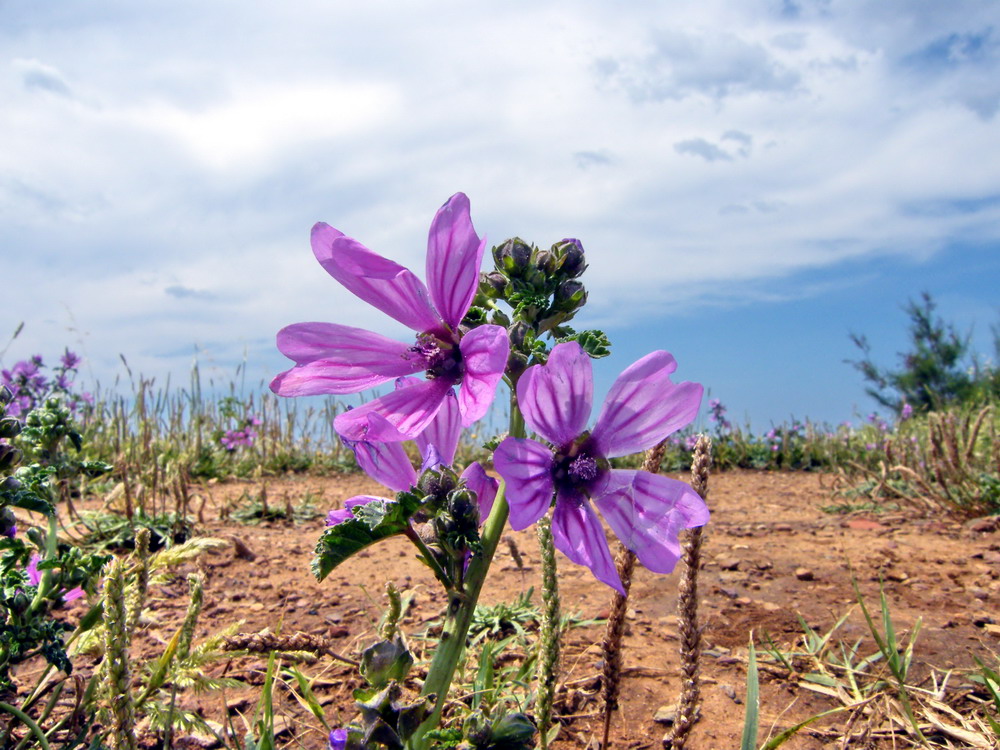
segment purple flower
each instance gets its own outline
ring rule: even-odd
[[[77,367],[82,359],[75,353],[66,348],[66,349],[60,360],[64,368],[68,369],[72,369]]]
[[[348,735],[348,730],[345,728],[338,728],[331,731],[329,737],[329,750],[343,750],[347,747]]]
[[[905,421],[911,417],[913,413],[913,407],[908,403],[904,403],[901,411],[900,420]]]
[[[415,486],[419,478],[401,442],[344,441],[354,453],[358,465],[368,475],[394,492],[405,492]],[[421,472],[440,466],[452,465],[462,427],[458,400],[451,391],[445,395],[443,405],[416,441],[422,460]],[[487,474],[479,463],[473,461],[460,476],[465,485],[476,493],[481,521],[488,517],[498,489],[498,482]],[[373,501],[396,502],[388,498],[366,495],[349,498],[342,509],[331,511],[327,517],[327,526],[335,525],[353,517],[352,508]],[[397,391],[420,387],[420,381],[407,377],[397,382]],[[372,425],[371,432],[376,432],[382,427],[377,423],[385,418],[375,412],[367,416]]]
[[[280,396],[357,393],[399,377],[426,371],[427,380],[414,388],[399,389],[335,418],[337,432],[350,440],[397,441],[416,437],[440,410],[453,386],[459,386],[458,399],[462,422],[466,427],[486,414],[506,365],[510,345],[504,327],[485,324],[463,334],[459,326],[476,294],[485,240],[478,237],[471,222],[468,197],[458,192],[437,213],[430,227],[426,265],[428,287],[407,269],[375,253],[327,224],[317,223],[312,230],[312,252],[327,272],[354,294],[418,333],[414,344],[401,343],[369,331],[331,323],[299,323],[280,330],[276,345],[297,365],[273,379],[271,389]],[[383,417],[372,426],[367,417],[374,413]]]
[[[668,573],[673,569],[680,554],[678,531],[706,523],[710,513],[701,498],[686,483],[643,471],[612,469],[608,460],[647,449],[690,422],[698,412],[703,388],[696,383],[671,383],[669,376],[677,368],[674,358],[664,350],[651,353],[625,370],[611,387],[592,431],[584,431],[592,408],[593,383],[590,359],[576,341],[554,346],[546,365],[529,367],[517,385],[517,397],[527,425],[550,445],[531,439],[507,438],[495,449],[494,465],[505,481],[512,528],[522,530],[542,517],[556,498],[552,526],[555,545],[574,562],[588,566],[598,579],[623,593],[603,528],[589,500],[594,502],[614,532],[650,571]]]
[[[30,585],[37,586],[41,583],[42,574],[38,569],[38,565],[41,560],[40,555],[35,552],[30,559],[25,571],[28,576]],[[85,592],[79,586],[70,590],[64,590],[60,592],[63,601],[67,603],[83,596]]]

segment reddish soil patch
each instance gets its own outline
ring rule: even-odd
[[[705,654],[702,664],[702,712],[687,745],[693,748],[737,747],[743,721],[747,643],[752,631],[790,647],[802,633],[797,616],[824,632],[856,603],[851,583],[852,570],[870,606],[876,609],[881,578],[898,631],[906,637],[918,618],[924,618],[914,657],[922,670],[971,667],[973,653],[986,657],[997,642],[982,626],[1000,598],[1000,531],[979,531],[946,519],[915,519],[900,514],[830,515],[819,508],[832,502],[825,477],[813,474],[732,472],[711,477],[709,504],[714,514],[708,529],[700,587]],[[430,572],[416,561],[406,540],[393,539],[358,555],[319,584],[308,571],[322,519],[299,525],[279,523],[245,526],[212,518],[223,502],[255,487],[229,482],[206,489],[211,497],[199,535],[240,539],[257,557],[252,561],[237,556],[232,548],[205,556],[198,565],[206,576],[205,607],[196,636],[197,640],[243,618],[245,633],[278,626],[334,638],[341,653],[353,656],[372,640],[387,580],[417,593],[403,627],[416,632],[440,615],[444,599]],[[657,709],[675,703],[679,690],[676,603],[678,575],[661,576],[639,569],[634,579],[624,655],[626,674],[613,732],[614,747],[660,747],[666,727],[652,720]],[[562,702],[568,719],[557,747],[596,747],[601,725],[598,687],[603,626],[569,631],[562,675],[570,687]],[[799,683],[762,670],[760,738],[837,704],[831,699],[800,687]],[[511,601],[539,579],[537,546],[532,532],[511,533],[527,567],[519,571],[503,543],[483,596],[483,603]],[[318,495],[323,511],[352,495],[378,491],[366,477],[356,475],[333,478],[293,478],[268,481],[268,496],[274,504]],[[582,569],[559,557],[563,610],[589,618],[607,615],[611,591]],[[349,690],[358,685],[348,669],[325,659],[302,669],[320,677],[314,684],[333,726],[354,716]],[[183,578],[162,590],[154,611],[158,622],[146,628],[144,653],[161,653],[187,607]],[[317,723],[280,689],[276,701],[288,720],[282,740],[288,747],[325,748]],[[844,720],[831,719],[800,733],[787,747],[808,748],[837,747]],[[240,657],[225,667],[227,675],[260,684],[265,658]],[[219,722],[223,701],[217,693],[209,697],[184,696],[182,703]],[[860,615],[855,611],[841,630],[844,640],[866,639],[861,653],[875,650]],[[229,707],[251,716],[258,692],[250,688],[224,694]]]

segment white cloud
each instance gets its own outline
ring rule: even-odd
[[[589,278],[595,315],[627,323],[639,288],[657,308],[759,298],[761,282],[860,258],[892,255],[927,256],[956,239],[996,242],[1000,235],[1000,206],[980,199],[1000,195],[1000,177],[992,160],[1000,70],[989,4],[885,2],[855,4],[710,2],[645,7],[593,2],[478,6],[452,0],[336,6],[302,0],[277,6],[228,3],[13,3],[0,8],[0,39],[8,57],[1,59],[0,233],[6,266],[22,280],[4,304],[29,321],[22,346],[46,347],[72,319],[108,363],[120,352],[147,352],[150,368],[185,359],[191,343],[212,341],[227,352],[245,341],[266,348],[279,326],[304,319],[334,320],[399,332],[345,293],[317,267],[307,247],[309,226],[324,219],[419,272],[429,218],[459,188],[470,194],[476,226],[494,242],[516,233],[541,245],[568,235],[581,237],[592,256]]]

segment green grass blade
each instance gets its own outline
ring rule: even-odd
[[[746,711],[741,743],[741,750],[756,750],[756,745],[759,726],[759,680],[756,654],[752,636],[749,646],[746,693]]]

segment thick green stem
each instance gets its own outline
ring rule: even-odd
[[[454,592],[450,594],[448,608],[440,640],[423,686],[422,695],[437,695],[434,711],[411,738],[411,747],[417,750],[427,747],[426,733],[438,726],[454,674],[465,647],[467,635],[480,594],[509,515],[509,508],[505,496],[505,488],[502,483],[491,512],[481,531],[482,554],[473,558],[466,573],[464,591],[460,594]],[[509,434],[513,437],[525,437],[524,421],[516,402],[516,397],[512,390]]]

